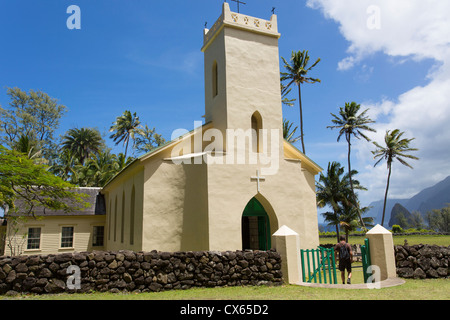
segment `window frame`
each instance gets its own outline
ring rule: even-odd
[[[25,250],[40,250],[41,248],[41,242],[42,228],[40,227],[30,227],[28,228],[27,241],[27,249]],[[39,231],[38,237],[34,236],[35,237],[30,237],[31,234],[35,235],[29,230],[33,230],[32,229],[40,230]],[[36,241],[37,239],[37,246],[38,247],[30,247],[30,244],[33,243],[29,241]],[[36,243],[34,243],[34,246],[36,245]]]
[[[63,249],[67,249],[74,248],[74,226],[62,226],[61,229],[61,235],[60,248]],[[71,228],[71,235],[65,235],[64,230],[64,229],[68,229]]]
[[[105,230],[105,226],[102,226],[98,225],[100,226],[93,226],[93,235],[92,246],[95,247],[103,247],[105,242],[104,241]],[[102,230],[100,233],[99,230]],[[102,241],[99,241],[100,240]]]

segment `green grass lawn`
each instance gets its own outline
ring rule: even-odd
[[[265,286],[249,287],[197,288],[186,290],[177,290],[154,293],[100,293],[78,294],[39,295],[23,295],[15,297],[0,297],[0,299],[45,300],[335,300],[339,299],[350,300],[450,300],[450,279],[437,279],[415,280],[406,279],[405,284],[399,286],[379,289],[357,289],[353,290],[328,288],[316,288],[291,285],[272,287]]]

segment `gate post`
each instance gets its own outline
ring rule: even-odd
[[[282,261],[282,270],[284,281],[289,284],[298,284],[302,282],[302,273],[300,255],[300,243],[299,236],[296,232],[284,225],[280,229],[273,234],[275,247],[276,251],[281,255]]]
[[[380,268],[380,281],[385,280],[391,278],[396,278],[396,270],[394,249],[393,238],[392,233],[380,225],[378,224],[366,233],[367,238],[369,239],[370,257],[371,264]]]

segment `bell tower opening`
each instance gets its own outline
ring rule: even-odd
[[[213,98],[217,96],[218,94],[218,68],[217,61],[214,61],[212,67],[212,90]]]
[[[262,127],[262,118],[260,114],[256,111],[252,116],[251,119],[252,139],[252,151],[255,153],[261,153],[262,151],[261,133]]]

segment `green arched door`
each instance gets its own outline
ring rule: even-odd
[[[252,198],[246,206],[243,213],[242,220],[242,242],[243,250],[247,249],[258,250],[269,250],[271,247],[270,222],[269,218],[264,208],[256,198]]]

